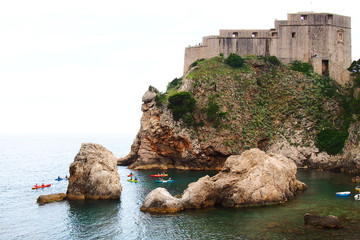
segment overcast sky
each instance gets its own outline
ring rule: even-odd
[[[64,0],[60,1],[48,0],[0,0],[0,134],[55,133],[93,133],[136,134],[140,127],[141,109],[141,97],[151,85],[165,92],[167,83],[175,78],[182,76],[185,46],[201,43],[203,36],[217,35],[220,29],[273,29],[275,19],[286,20],[287,14],[305,11],[324,12],[350,16],[352,21],[352,57],[354,61],[360,58],[360,16],[356,0],[330,1],[316,0],[302,1],[280,0],[239,1],[231,0],[218,1],[190,0],[173,1],[157,0],[136,0],[130,1],[108,0],[99,1],[85,0]]]

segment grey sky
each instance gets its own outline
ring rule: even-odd
[[[347,0],[334,2],[318,0],[306,1],[265,0],[255,1],[195,1],[191,0],[173,1],[118,1],[112,0],[104,1],[78,0],[48,1],[11,0],[13,1],[0,1],[0,134],[17,133],[136,133],[140,127],[141,107],[141,97],[150,85],[157,87],[160,91],[164,91],[168,82],[177,77],[181,77],[183,68],[184,48],[201,42],[203,36],[218,34],[219,29],[266,29],[273,28],[275,19],[286,19],[287,14],[303,11],[326,12],[350,16],[352,20],[352,54],[353,60],[360,58],[360,21],[355,2]]]

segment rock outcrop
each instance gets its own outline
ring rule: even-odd
[[[66,198],[66,194],[64,193],[56,193],[58,194],[41,195],[38,197],[37,202],[40,204],[44,204],[54,202],[58,202],[64,200]]]
[[[183,203],[178,198],[174,197],[164,188],[156,188],[156,189],[149,193],[146,197],[143,204],[140,209],[142,211],[157,213],[167,213],[178,212],[184,209]]]
[[[268,153],[280,154],[285,156],[295,162],[298,167],[309,167],[309,168],[326,170],[347,172],[352,173],[360,173],[360,122],[358,121],[350,124],[349,131],[349,136],[346,142],[342,153],[334,156],[330,155],[325,152],[320,152],[318,148],[316,148],[314,143],[307,147],[291,145],[287,139],[283,137],[279,137],[272,145],[268,147],[267,152]],[[291,139],[295,142],[301,142],[301,139]],[[301,134],[296,136],[301,138]]]
[[[141,118],[141,127],[132,145],[130,153],[125,157],[118,160],[118,165],[130,165],[129,168],[136,169],[170,169],[193,170],[220,170],[225,160],[231,153],[228,147],[222,145],[222,138],[214,139],[207,143],[202,142],[197,138],[191,137],[191,131],[180,126],[178,122],[174,121],[170,110],[166,108],[158,108],[156,104],[154,92],[149,91],[144,94],[142,108],[143,114]]]
[[[140,210],[155,212],[157,211],[158,202],[170,202],[169,206],[162,203],[159,212],[166,212],[167,207],[171,213],[176,209],[174,206],[180,206],[179,211],[183,209],[209,207],[217,205],[225,207],[238,207],[259,206],[283,203],[293,198],[298,193],[306,188],[306,185],[296,179],[296,175],[297,167],[292,161],[281,155],[268,154],[258,149],[252,149],[244,152],[241,155],[231,156],[227,159],[220,173],[212,177],[207,176],[200,178],[197,182],[189,184],[189,186],[184,192],[181,199],[172,198],[165,190],[161,190],[164,197],[157,193],[158,189],[153,190],[148,196],[156,196],[159,198],[147,197]]]
[[[306,213],[304,216],[304,222],[305,226],[312,226],[317,228],[336,229],[342,228],[342,225],[339,220],[338,217],[332,215],[326,216],[321,216],[313,214]]]
[[[67,195],[68,199],[72,200],[95,199],[119,199],[121,194],[122,188],[119,175],[117,169],[117,159],[111,152],[101,145],[92,143],[84,143],[75,158],[73,163],[70,166],[70,174]]]

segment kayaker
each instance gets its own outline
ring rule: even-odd
[[[132,180],[132,177],[129,179]]]
[[[66,174],[65,178],[68,179],[68,176]]]
[[[41,186],[44,186],[44,184],[43,182]]]

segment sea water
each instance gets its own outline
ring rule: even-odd
[[[181,194],[188,184],[205,175],[215,176],[216,171],[166,171],[175,182],[169,183],[156,183],[150,176],[158,171],[135,171],[119,166],[118,170],[123,188],[120,201],[67,201],[38,205],[35,200],[40,195],[63,192],[67,191],[67,181],[54,181],[59,176],[69,175],[69,167],[83,142],[93,142],[101,144],[111,151],[118,157],[124,156],[129,152],[134,136],[105,135],[83,136],[70,135],[54,136],[45,135],[39,136],[0,136],[0,239],[360,239],[360,202],[354,201],[355,188],[356,184],[351,182],[351,175],[310,170],[298,170],[297,178],[310,186],[307,190],[288,203],[274,206],[236,209],[220,208],[210,208],[195,210],[188,210],[174,214],[154,214],[144,213],[139,210],[144,199],[149,192],[159,186],[164,187],[173,195]],[[338,216],[344,227],[338,230],[322,230],[304,226],[303,216],[307,213]],[[31,187],[35,184],[52,183],[51,187],[32,191]],[[347,198],[337,198],[334,194],[338,191],[351,191],[351,196]],[[126,181],[127,175],[134,172],[139,182],[135,183]]]

